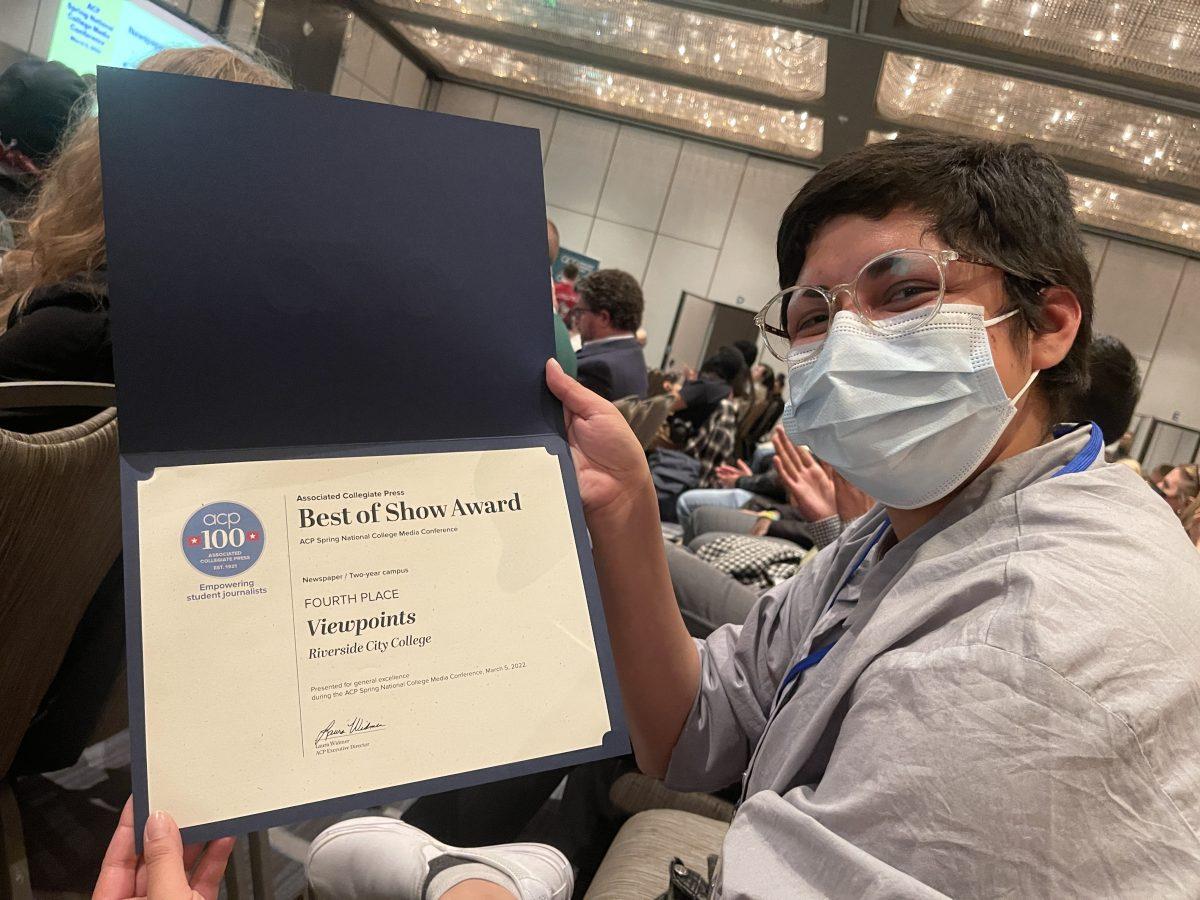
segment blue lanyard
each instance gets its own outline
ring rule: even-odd
[[[859,554],[832,594],[817,621],[824,617],[861,566],[867,556],[890,527],[890,519],[886,517],[871,539]],[[794,680],[798,679],[803,672],[819,663],[834,646],[833,642],[809,654],[792,666],[782,681],[777,694],[781,695]]]
[[[1103,438],[1101,430],[1095,423],[1087,423],[1091,425],[1089,440],[1086,445],[1060,469],[1051,476],[1052,478],[1084,471],[1094,463],[1103,447]],[[833,648],[836,641],[810,653],[790,668],[780,685],[777,696],[781,695],[793,681],[797,680],[803,672],[819,663]],[[867,555],[879,541],[890,525],[890,521],[885,518],[884,523],[857,558],[847,574],[834,592],[818,620],[826,614],[840,594],[861,566]],[[1061,437],[1073,430],[1070,426],[1060,426],[1054,430],[1055,438]]]
[[[1059,470],[1053,474],[1052,478],[1084,471],[1091,467],[1098,457],[1104,446],[1103,434],[1099,426],[1093,422],[1082,423],[1090,426],[1091,430],[1087,444],[1069,461]],[[1064,436],[1079,426],[1062,425],[1055,428],[1053,433],[1056,438]]]

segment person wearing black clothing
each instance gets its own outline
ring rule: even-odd
[[[779,505],[785,505],[787,501],[786,493],[777,473],[773,468],[760,473],[752,473],[741,475],[737,478],[733,485],[735,489],[746,491]]]
[[[731,396],[734,384],[746,369],[745,360],[740,351],[732,347],[721,347],[715,354],[704,361],[697,379],[687,381],[680,390],[677,405],[672,417],[677,422],[685,423],[692,432],[699,429],[709,418],[723,400]]]
[[[114,375],[107,297],[102,279],[93,276],[34,290],[26,302],[13,307],[7,319],[7,330],[0,334],[0,381],[75,381],[113,383]],[[88,418],[95,410],[65,407],[61,408],[11,410],[0,412],[0,428],[24,433],[34,433],[75,424]]]
[[[757,345],[754,341],[746,340],[739,340],[734,342],[733,347],[742,354],[747,367],[751,367],[755,364],[758,354],[758,349]]]
[[[1069,408],[1066,420],[1079,422],[1094,421],[1101,429],[1105,445],[1118,441],[1128,430],[1140,396],[1141,382],[1137,361],[1127,346],[1118,339],[1107,335],[1095,335],[1088,352],[1088,386],[1076,395]]]
[[[27,59],[10,65],[0,76],[0,215],[15,216],[36,186],[43,170],[66,132],[75,105],[87,92],[87,84],[79,75],[61,63]]]
[[[98,121],[94,116],[79,116],[65,139],[37,117],[37,106],[30,107],[30,92],[39,84],[61,100],[56,121],[60,129],[70,115],[75,76],[55,64],[19,63],[0,77],[0,137],[14,141],[21,122],[26,122],[24,147],[29,154],[54,153],[40,178],[19,246],[6,255],[0,274],[0,309],[8,309],[7,330],[0,334],[0,381],[84,381],[112,383],[114,376],[109,326]],[[139,69],[287,88],[288,82],[275,71],[224,47],[207,47],[166,49],[141,62]],[[6,413],[0,421],[0,427],[29,433],[83,421],[88,411],[60,409]]]
[[[110,383],[114,379],[107,297],[101,281],[81,279],[35,290],[26,303],[14,307],[9,313],[6,330],[0,336],[0,381],[85,381]]]

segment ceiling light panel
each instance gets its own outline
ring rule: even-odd
[[[1162,112],[1151,108],[1078,91],[888,52],[876,96],[878,112],[888,119],[906,125],[985,137],[1029,140],[1060,156],[1113,169],[1138,177],[1193,186],[1200,175],[1200,119]]]
[[[453,74],[464,78],[607,113],[800,158],[815,158],[822,150],[823,121],[807,112],[746,102],[526,52],[425,28],[399,26],[401,32]]]
[[[1113,231],[1127,233],[1200,253],[1200,206],[1096,180],[1069,175],[1068,179],[1076,202],[1076,214],[1080,222]]]
[[[1068,180],[1073,197],[1077,219],[1081,223],[1119,233],[1134,235],[1160,243],[1200,253],[1200,206],[1103,181],[1067,174]],[[866,144],[895,140],[899,133],[869,130]]]
[[[622,61],[635,60],[662,68],[665,73],[686,73],[713,81],[775,94],[791,101],[817,98],[824,94],[827,51],[827,40],[803,32],[754,24],[640,0],[558,0],[554,3],[525,0],[385,0],[385,5],[396,10],[422,13],[446,22],[471,24],[494,33],[501,44],[506,36],[539,37],[564,47],[584,50],[611,58],[616,69]]]
[[[1000,0],[901,0],[900,8],[904,18],[915,25],[939,33],[959,36],[997,46],[1057,58],[1102,71],[1119,71],[1193,87],[1200,87],[1200,2],[1193,0]]]

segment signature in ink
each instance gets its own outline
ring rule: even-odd
[[[385,728],[386,724],[374,722],[361,716],[357,716],[344,723],[342,727],[338,727],[336,719],[331,721],[317,734],[313,746],[320,747],[334,738],[354,735],[370,731],[375,731]]]

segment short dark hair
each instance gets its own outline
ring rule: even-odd
[[[1140,393],[1140,373],[1135,356],[1119,339],[1106,335],[1096,335],[1091,343],[1088,354],[1088,367],[1089,381],[1085,390],[1079,392],[1072,401],[1067,418],[1074,421],[1093,421],[1100,427],[1106,444],[1118,440],[1128,431]]]
[[[753,365],[757,359],[758,349],[757,345],[754,341],[746,340],[739,340],[734,342],[733,346],[742,353],[747,366]]]
[[[897,209],[910,208],[931,218],[933,232],[951,248],[1003,268],[1006,297],[1020,313],[1013,321],[1033,332],[1045,327],[1041,289],[1059,284],[1075,292],[1083,315],[1073,345],[1059,364],[1041,373],[1035,384],[1048,402],[1053,420],[1062,416],[1073,395],[1086,388],[1088,349],[1094,305],[1092,281],[1065,175],[1052,158],[1026,143],[1002,143],[963,137],[919,134],[862,147],[831,162],[804,185],[782,217],[776,245],[781,289],[796,284],[809,246],[819,229],[839,215],[858,215],[880,220]]]
[[[744,357],[740,351],[730,346],[721,346],[716,353],[703,361],[700,371],[701,374],[712,374],[731,385],[745,372],[746,368]]]
[[[576,279],[579,275],[579,269],[577,264],[569,261],[562,268],[561,273],[565,278]]]
[[[608,311],[614,328],[626,331],[634,331],[640,326],[644,308],[644,300],[641,288],[636,279],[628,273],[617,269],[600,269],[583,278],[576,286],[581,302],[589,309],[597,312]]]

